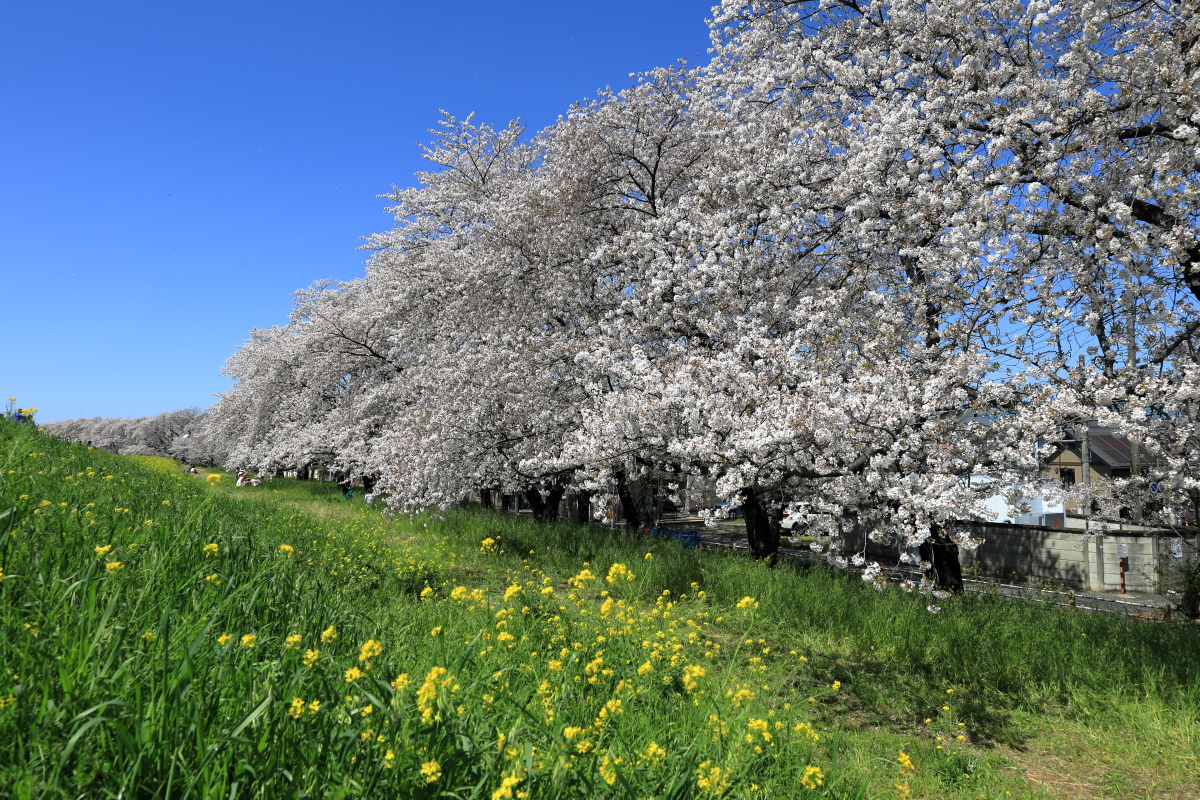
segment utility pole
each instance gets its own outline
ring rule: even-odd
[[[1137,368],[1136,361],[1136,300],[1131,300],[1127,314],[1127,372],[1131,380],[1135,377]],[[1132,479],[1136,480],[1140,473],[1140,444],[1136,438],[1131,438],[1131,451],[1130,474]],[[1133,501],[1132,516],[1133,523],[1141,523],[1143,505],[1139,497]],[[1138,491],[1135,484],[1134,491]]]
[[[1131,378],[1136,374],[1136,322],[1135,305],[1131,302],[1127,315],[1127,370]],[[1131,475],[1136,477],[1140,472],[1140,449],[1138,440],[1134,439],[1131,442]]]
[[[1086,486],[1090,485],[1091,481],[1090,476],[1090,463],[1091,459],[1090,454],[1089,420],[1084,419],[1082,421],[1082,428],[1079,436],[1081,447],[1082,483]],[[1090,505],[1087,512],[1090,517]]]

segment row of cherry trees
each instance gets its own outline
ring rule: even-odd
[[[42,428],[56,437],[89,445],[127,455],[147,455],[174,458],[189,464],[208,466],[223,461],[223,454],[214,450],[206,434],[206,414],[197,408],[191,408],[138,418],[81,418],[48,423]]]
[[[1008,486],[1013,501],[1043,481],[1043,465],[1077,419],[1098,419],[1135,439],[1154,471],[1071,491],[1110,506],[1137,504],[1152,480],[1179,501],[1195,488],[1199,244],[1197,238],[1200,23],[1186,3],[1073,0],[763,1],[714,8],[711,63],[654,70],[623,91],[603,91],[536,134],[445,116],[425,154],[432,168],[390,196],[396,227],[370,237],[366,276],[346,283],[320,283],[297,295],[289,324],[254,332],[225,368],[236,383],[211,412],[210,430],[238,465],[268,469],[317,462],[374,472],[395,507],[446,506],[473,490],[579,491],[632,498],[633,487],[659,481],[674,491],[698,474],[743,506],[754,552],[768,556],[778,546],[777,507],[803,501],[814,530],[834,537],[851,524],[920,548],[938,583],[952,585],[955,544],[967,544],[952,522],[983,514],[980,496]]]

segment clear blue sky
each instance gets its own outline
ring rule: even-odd
[[[705,62],[711,0],[611,0],[602,3],[548,2],[118,2],[31,2],[6,5],[0,37],[0,308],[4,336],[0,356],[0,395],[38,408],[41,422],[83,416],[138,416],[211,403],[229,384],[217,371],[251,329],[285,322],[293,291],[321,278],[352,279],[363,272],[360,236],[392,226],[377,195],[412,182],[421,164],[417,143],[427,141],[441,109],[500,126],[518,115],[535,131],[601,86],[628,86],[629,73],[669,64],[679,57]]]

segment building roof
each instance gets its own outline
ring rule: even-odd
[[[1102,462],[1111,468],[1122,469],[1132,468],[1132,444],[1129,439],[1116,433],[1113,428],[1093,426],[1088,428],[1089,448],[1092,458]],[[1142,447],[1139,453],[1140,464],[1144,466],[1153,464],[1157,461],[1152,453]],[[1077,437],[1071,445],[1071,451],[1077,451],[1081,448]]]

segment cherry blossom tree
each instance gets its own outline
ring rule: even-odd
[[[929,587],[960,588],[956,548],[972,544],[960,522],[986,517],[982,495],[1009,486],[1012,499],[1047,480],[1042,464],[1089,419],[1114,427],[1138,444],[1145,470],[1071,490],[1080,503],[1132,509],[1159,524],[1195,497],[1200,258],[1196,234],[1196,17],[1184,3],[954,0],[946,3],[764,0],[714,8],[712,62],[653,70],[625,91],[604,91],[532,137],[517,122],[499,130],[446,115],[425,155],[432,165],[415,187],[390,194],[395,228],[370,237],[366,277],[346,284],[321,284],[301,294],[289,325],[257,333],[226,367],[237,383],[215,408],[212,423],[238,463],[324,462],[375,471],[395,508],[451,504],[470,491],[526,492],[546,517],[566,490],[619,496],[630,517],[645,486],[662,482],[680,493],[691,475],[714,480],[719,495],[742,504],[753,552],[771,558],[779,546],[778,519],[788,506],[809,508],[812,526],[834,541],[850,526],[920,552]]]

